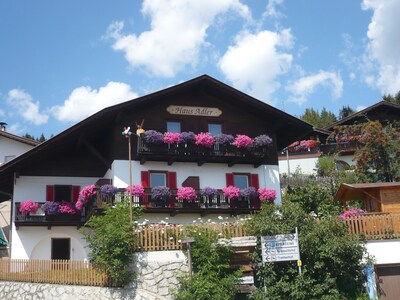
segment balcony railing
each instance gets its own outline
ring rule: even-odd
[[[349,142],[332,143],[328,144],[322,144],[318,147],[320,147],[320,151],[324,153],[343,152],[354,152],[360,147],[360,143],[356,141],[351,141]]]
[[[85,206],[82,212],[78,212],[74,215],[68,214],[61,214],[49,215],[44,212],[40,207],[45,203],[39,203],[39,210],[35,213],[31,213],[27,214],[19,212],[20,203],[15,203],[15,224],[18,230],[18,226],[49,226],[47,227],[56,226],[80,226],[84,225],[87,220],[90,216],[92,209],[91,205]]]
[[[181,143],[177,144],[149,144],[139,137],[137,144],[137,155],[136,159],[140,160],[143,165],[147,160],[162,161],[167,161],[169,165],[176,161],[187,162],[196,162],[201,165],[207,162],[224,163],[228,163],[229,165],[249,163],[258,166],[267,163],[272,157],[272,149],[271,145],[261,147],[239,148],[233,145],[215,144],[210,148],[203,147],[193,144],[185,144]]]
[[[362,216],[346,218],[344,221],[348,227],[351,234],[355,234],[360,235],[362,239],[369,240],[392,239],[400,237],[400,214],[394,214],[382,213],[380,214],[366,214]]]
[[[158,199],[152,199],[151,188],[146,188],[143,197],[132,196],[133,206],[144,208],[144,212],[167,212],[173,214],[184,212],[196,212],[204,214],[213,213],[228,213],[235,214],[252,212],[260,209],[260,201],[258,197],[239,197],[239,199],[231,200],[224,196],[222,190],[218,190],[214,197],[201,196],[199,191],[197,191],[197,198],[193,201],[181,200],[177,199],[177,189],[171,189],[171,196],[162,200]],[[129,201],[129,196],[125,195],[123,189],[120,189],[118,193],[113,198],[109,197],[103,197],[99,192],[95,203],[95,207],[100,207],[105,203],[111,204],[115,201]]]

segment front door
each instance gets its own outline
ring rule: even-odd
[[[64,260],[69,260],[70,258],[70,238],[52,238],[51,241],[51,259]]]

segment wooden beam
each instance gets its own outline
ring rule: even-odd
[[[109,169],[111,169],[111,164],[109,164],[107,160],[101,155],[99,151],[90,144],[85,137],[85,136],[82,135],[82,141],[83,145],[87,147],[89,150],[89,151],[93,153],[95,157],[96,157]]]
[[[380,203],[381,203],[381,199],[380,201],[379,197],[377,197],[369,193],[363,189],[361,189],[361,192],[375,200],[379,202]]]

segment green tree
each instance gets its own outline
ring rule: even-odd
[[[316,127],[321,128],[323,128],[329,125],[337,120],[335,115],[331,112],[327,111],[326,108],[322,108],[321,114],[318,110],[314,110],[313,108],[307,108],[304,114],[300,116],[300,119],[311,124]]]
[[[362,294],[364,278],[362,261],[364,252],[364,246],[358,239],[349,235],[346,225],[336,216],[329,215],[323,218],[316,218],[302,208],[301,204],[290,201],[285,197],[282,206],[264,204],[260,213],[254,216],[247,226],[250,234],[259,236],[294,233],[295,226],[299,229],[299,243],[301,258],[303,263],[302,270],[302,276],[298,274],[297,266],[295,261],[262,264],[257,271],[257,277],[260,287],[250,296],[253,299],[354,299]],[[257,263],[261,261],[260,248],[257,250],[254,258]]]
[[[343,118],[347,117],[352,114],[356,112],[356,111],[351,108],[349,107],[351,106],[343,106],[339,111],[339,120],[343,119]]]
[[[396,104],[400,105],[400,91],[398,92],[394,95],[388,94],[387,95],[385,94],[382,99],[385,101],[395,104]]]
[[[43,133],[42,132],[41,136],[36,140],[41,143],[45,141],[46,141],[46,139]]]
[[[233,272],[230,268],[230,263],[233,253],[231,247],[217,243],[218,235],[215,231],[207,231],[203,229],[189,227],[185,231],[187,236],[195,237],[195,241],[192,246],[193,276],[191,277],[187,276],[180,278],[181,288],[177,293],[175,299],[180,300],[225,300],[234,299],[235,295],[234,285],[237,281],[240,271]]]
[[[33,140],[33,141],[37,141],[36,140],[34,136],[27,133],[22,136],[22,137]]]
[[[112,281],[119,286],[126,284],[132,278],[133,274],[129,269],[129,265],[134,261],[135,255],[134,249],[136,244],[136,239],[130,221],[130,215],[129,204],[124,203],[116,203],[115,207],[106,207],[103,214],[98,216],[92,216],[87,223],[87,227],[82,228],[81,231],[88,244],[90,251],[89,256],[95,267],[105,272]],[[140,214],[140,210],[134,208],[134,216],[136,221]]]

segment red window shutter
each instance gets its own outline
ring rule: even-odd
[[[177,176],[176,172],[168,172],[168,187],[171,189],[176,189],[177,187]]]
[[[47,185],[46,188],[46,201],[54,201],[54,185]]]
[[[150,175],[148,171],[141,171],[141,185],[145,188],[149,188],[150,186]]]
[[[80,186],[72,186],[72,202],[75,203],[77,202],[79,195],[80,190]]]
[[[257,191],[259,188],[259,181],[258,174],[250,174],[250,186],[254,187]]]
[[[232,185],[230,186],[234,186],[234,174],[232,173],[226,173],[226,185],[228,186]]]

